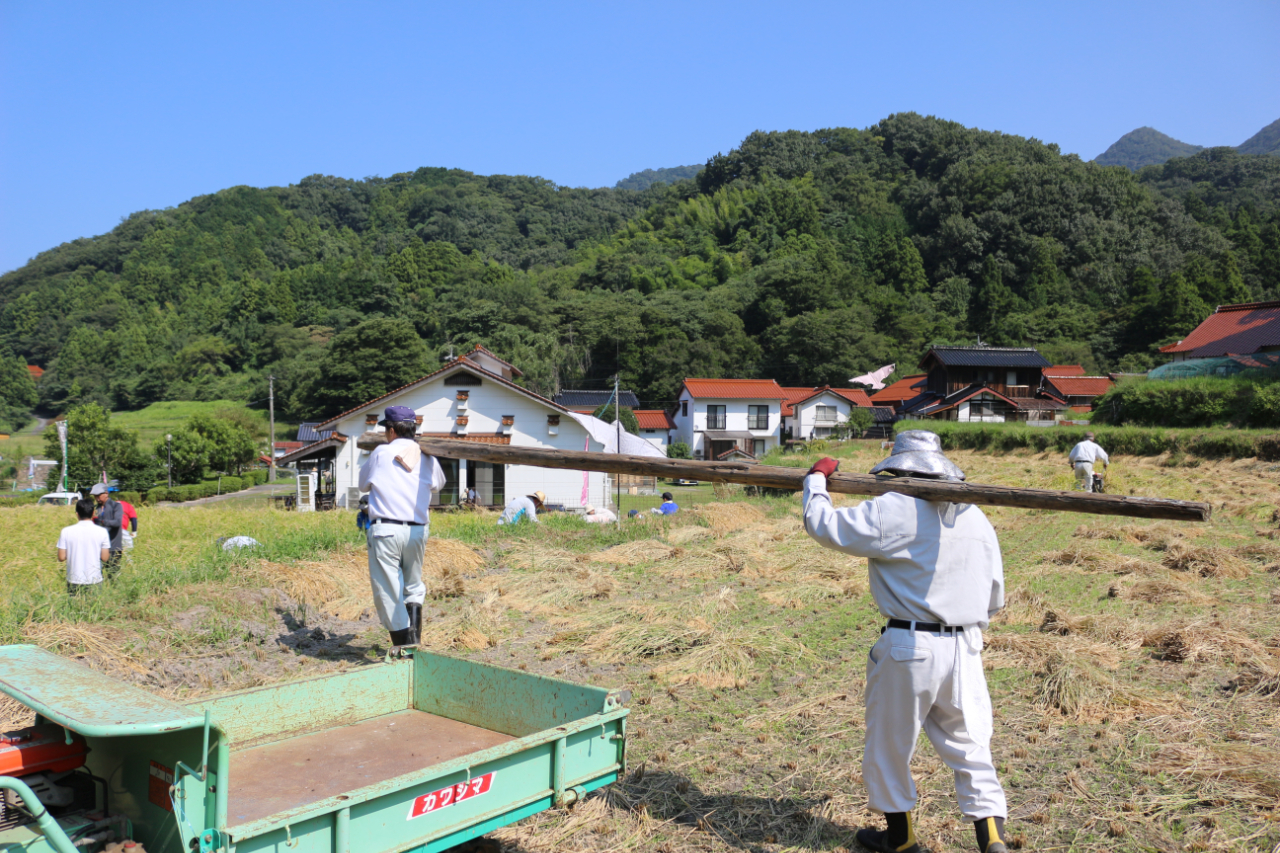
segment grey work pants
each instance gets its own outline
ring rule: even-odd
[[[408,603],[422,604],[425,596],[425,586],[422,580],[422,567],[428,531],[426,526],[395,525],[375,523],[367,531],[369,571],[375,606],[383,626],[389,631],[399,631],[409,628],[409,617],[404,605]]]
[[[1093,462],[1082,461],[1074,463],[1074,471],[1077,482],[1076,489],[1082,491],[1089,492],[1093,492]]]

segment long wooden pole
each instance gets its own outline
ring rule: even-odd
[[[829,492],[874,496],[894,492],[927,500],[1183,521],[1209,521],[1212,507],[1207,503],[1155,498],[1032,489],[950,482],[919,478],[880,477],[866,474],[837,473],[827,479]],[[514,446],[446,439],[419,438],[419,445],[426,454],[442,458],[564,469],[725,482],[796,491],[803,489],[804,469],[733,462],[699,461]],[[364,433],[356,443],[362,449],[372,449],[386,442],[381,433]]]

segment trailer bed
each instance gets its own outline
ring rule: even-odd
[[[231,763],[228,816],[230,826],[241,825],[278,813],[282,813],[410,773],[425,767],[515,740],[511,736],[411,708],[357,723],[230,753]]]

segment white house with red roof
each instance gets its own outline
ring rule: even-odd
[[[480,345],[473,350],[428,375],[315,425],[316,432],[329,435],[282,457],[278,463],[313,467],[321,476],[320,494],[330,493],[338,506],[353,507],[359,499],[358,470],[369,459],[369,452],[358,449],[356,439],[363,431],[383,432],[377,425],[388,405],[409,406],[418,414],[418,435],[493,444],[573,450],[607,450],[568,409],[513,382],[522,372]],[[602,473],[440,459],[448,480],[440,495],[440,503],[458,503],[469,488],[475,488],[481,505],[502,505],[513,496],[542,491],[547,494],[547,504],[576,508],[586,503],[608,506],[611,481]]]
[[[672,431],[676,429],[675,423],[667,411],[660,409],[634,409],[633,413],[637,421],[640,437],[651,443],[665,453],[671,442]]]
[[[872,400],[863,389],[834,388],[824,386],[813,390],[805,397],[792,404],[792,415],[788,421],[793,439],[804,440],[828,437],[839,425],[848,421],[850,412],[854,407],[873,408]]]
[[[713,460],[737,448],[758,458],[780,443],[783,403],[788,395],[775,380],[686,378],[683,383],[672,419],[674,423],[673,440],[687,442],[697,459]]]

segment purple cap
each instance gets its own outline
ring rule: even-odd
[[[404,406],[388,406],[385,411],[383,420],[378,423],[379,426],[386,426],[391,423],[398,422],[416,422],[416,413],[412,408]]]

